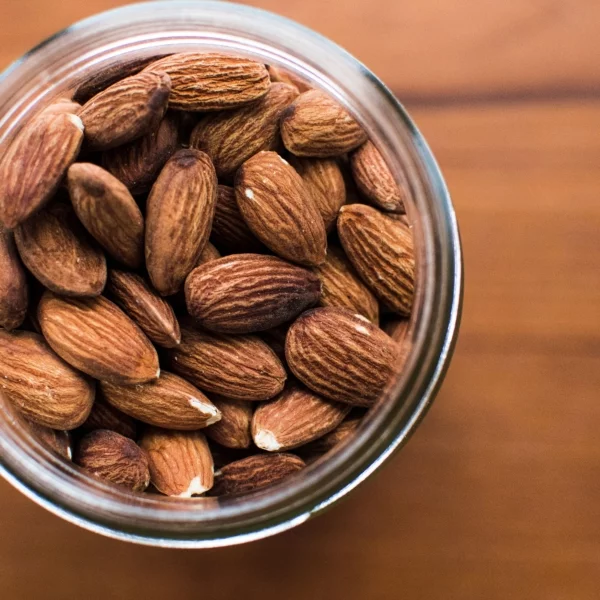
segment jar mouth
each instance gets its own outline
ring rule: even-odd
[[[414,229],[418,277],[414,314],[411,323],[411,350],[402,373],[389,392],[387,400],[370,413],[353,438],[285,482],[240,498],[203,498],[183,500],[127,492],[89,476],[46,449],[27,433],[4,399],[0,399],[3,422],[0,426],[0,473],[18,489],[54,513],[85,528],[120,539],[158,546],[197,548],[223,546],[262,538],[298,525],[338,500],[373,472],[410,437],[428,409],[443,378],[452,353],[460,319],[462,295],[462,263],[458,227],[448,191],[431,151],[403,107],[371,72],[343,49],[307,28],[266,11],[230,3],[174,1],[129,5],[79,22],[37,46],[0,75],[0,145],[5,144],[22,123],[54,97],[73,89],[90,73],[123,58],[139,58],[157,53],[196,50],[222,50],[239,53],[289,69],[331,94],[354,114],[383,154],[394,175],[405,169],[415,204],[407,207]]]

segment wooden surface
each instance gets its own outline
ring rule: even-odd
[[[310,0],[262,0],[255,3],[295,18],[342,43],[385,79],[409,108],[436,153],[449,183],[459,217],[465,249],[466,293],[462,333],[450,373],[434,407],[409,445],[375,476],[331,512],[295,530],[252,545],[211,551],[171,551],[138,547],[101,538],[51,516],[4,483],[0,483],[0,597],[12,600],[79,598],[142,598],[146,600],[181,597],[286,599],[535,600],[591,600],[600,597],[600,97],[599,40],[600,4],[595,0],[456,0],[452,1],[360,0],[350,3]],[[121,3],[113,1],[0,0],[0,20],[3,24],[0,65],[4,65],[44,37],[76,19]]]

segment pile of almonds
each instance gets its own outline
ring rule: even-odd
[[[381,398],[402,364],[414,286],[413,240],[404,212],[408,184],[395,179],[359,124],[331,97],[284,70],[241,57],[210,53],[182,53],[122,64],[94,75],[68,98],[52,103],[27,123],[4,152],[0,172],[0,388],[40,441],[93,475],[134,490],[177,496],[240,494],[264,487],[295,473],[354,433],[366,411]]]

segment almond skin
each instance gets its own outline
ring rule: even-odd
[[[371,406],[379,399],[397,370],[399,357],[399,347],[390,337],[363,317],[340,308],[320,308],[305,312],[290,328],[286,340],[286,356],[288,365],[296,377],[312,390],[328,399],[356,406]]]
[[[207,242],[196,264],[196,267],[211,261],[221,258],[221,254],[214,245],[209,242]]]
[[[76,428],[84,422],[88,416],[95,398],[95,388],[94,384],[59,358],[38,334],[26,332],[16,332],[10,333],[0,330],[0,388],[19,411],[29,420],[43,426],[61,430],[68,430]]]
[[[54,204],[37,213],[15,230],[15,240],[20,256],[28,270],[48,289],[65,296],[81,296],[86,297],[97,296],[102,293],[106,282],[107,272],[106,261],[103,253],[89,238],[85,230],[77,220],[69,205]]]
[[[404,200],[407,196],[408,184],[404,175],[401,182],[396,181],[380,153],[371,141],[367,141],[351,155],[350,159],[353,177],[361,193],[382,210],[401,213],[405,212]]]
[[[268,71],[272,82],[280,82],[292,85],[301,93],[312,89],[311,85],[301,77],[286,69],[272,65],[268,65]]]
[[[367,140],[367,135],[361,127],[347,111],[336,101],[323,91],[317,90],[310,90],[301,94],[284,112],[281,123],[281,134],[285,146],[289,151],[298,156],[317,157],[321,158],[339,156],[355,149]]]
[[[144,71],[144,72],[119,80],[108,88],[94,96],[85,104],[79,114],[85,128],[86,141],[90,148],[96,150],[106,150],[128,143],[157,129],[165,113],[172,83],[167,73],[156,71]]]
[[[411,310],[414,294],[415,264],[412,233],[409,228],[401,221],[392,218],[369,206],[358,204],[342,207],[338,221],[338,232],[343,247],[348,258],[362,279],[381,301],[402,316],[408,316]]]
[[[207,437],[217,443],[227,448],[238,449],[244,449],[250,447],[252,442],[251,431],[251,426],[252,416],[254,408],[252,403],[212,395],[212,401],[221,413],[221,419],[216,423],[207,428],[204,432]]]
[[[0,327],[10,331],[21,326],[27,314],[29,298],[27,279],[26,274],[16,250],[12,233],[5,230],[0,225]]]
[[[223,466],[216,475],[214,485],[210,495],[218,496],[244,494],[270,486],[299,471],[305,467],[304,461],[295,455],[283,453],[274,453],[272,454],[261,454],[245,458]]]
[[[171,108],[189,111],[211,111],[235,108],[258,99],[267,93],[270,85],[269,75],[264,65],[254,60],[217,53],[194,53],[190,52],[171,55],[151,64],[147,69],[164,71],[170,76],[172,87],[169,103]]]
[[[47,291],[41,299],[38,309],[39,322],[44,336],[54,351],[68,363],[83,372],[99,380],[126,385],[145,383],[156,379],[160,373],[157,353],[148,339],[138,327],[114,304],[103,297],[79,299],[60,298]]]
[[[204,493],[213,487],[213,459],[204,434],[198,431],[181,432],[177,431],[169,431],[152,427],[145,430],[140,445],[148,453],[152,485],[164,495],[187,498]]]
[[[117,409],[105,401],[101,399],[101,389],[97,389],[98,393],[93,405],[91,412],[85,422],[80,426],[79,430],[85,432],[101,429],[114,431],[133,440],[137,440],[137,426],[135,420]]]
[[[298,94],[297,89],[287,84],[275,83],[261,99],[234,111],[225,111],[209,115],[202,119],[192,132],[190,143],[191,147],[205,151],[213,161],[218,177],[230,177],[246,161],[259,151],[276,149],[279,139],[279,119],[284,110]]]
[[[52,450],[67,460],[71,460],[72,456],[71,440],[69,432],[62,430],[55,430],[38,424],[31,421],[25,421],[27,427],[33,436],[37,439],[44,445]]]
[[[283,389],[286,378],[286,372],[274,353],[262,340],[255,336],[226,336],[184,327],[182,327],[182,341],[179,347],[169,351],[170,366],[172,370],[203,390],[234,399],[253,401],[266,400],[275,396]]]
[[[104,382],[100,384],[103,397],[114,407],[136,419],[148,424],[175,430],[196,430],[217,422],[220,418],[220,413],[212,402],[201,392],[181,377],[163,371],[159,379],[154,382],[132,386],[117,385]]]
[[[376,325],[379,321],[379,306],[376,298],[360,279],[349,262],[341,249],[330,246],[326,261],[314,270],[322,285],[322,292],[320,300],[321,306],[339,307],[348,309],[366,317]]]
[[[217,192],[217,200],[211,235],[211,239],[216,246],[228,254],[247,253],[263,253],[268,250],[256,237],[248,227],[239,210],[235,196],[234,188],[219,184]]]
[[[216,174],[209,157],[200,151],[189,149],[178,152],[167,162],[153,187],[147,202],[145,249],[147,269],[154,288],[162,295],[173,295],[179,290],[187,276],[195,266],[210,234],[215,210],[217,186]]]
[[[310,442],[324,435],[337,427],[342,421],[350,410],[350,406],[329,401],[322,398],[301,386],[292,384],[275,399],[259,405],[254,414],[252,421],[252,436],[256,445],[260,448],[269,452],[289,450]]]
[[[177,150],[179,134],[178,127],[178,120],[175,115],[167,113],[156,130],[126,145],[108,151],[103,154],[102,160],[104,168],[117,178],[129,189],[132,194],[139,194],[147,192],[151,187],[158,174],[168,160]]]
[[[81,109],[81,105],[67,98],[60,98],[55,101],[43,109],[42,113],[45,115],[72,114],[77,115]]]
[[[343,176],[339,166],[334,159],[321,159],[301,158],[292,156],[289,160],[291,164],[301,176],[306,186],[312,194],[315,203],[323,219],[327,231],[331,230],[335,224],[340,208],[346,203],[346,190]]]
[[[180,343],[181,335],[179,324],[176,316],[171,306],[150,287],[142,277],[136,274],[113,269],[109,273],[107,291],[114,300],[134,322],[138,325],[151,341],[160,346],[168,348],[175,347]]]
[[[118,179],[103,169],[91,163],[75,163],[68,170],[67,178],[69,193],[74,210],[86,229],[111,256],[129,268],[136,269],[142,267],[144,255],[144,221],[141,211],[128,190]]]
[[[322,455],[336,447],[351,436],[357,431],[359,426],[362,421],[362,417],[349,417],[341,423],[332,431],[310,443],[302,447],[302,456],[307,456]]]
[[[409,320],[397,318],[398,319],[392,319],[387,321],[382,328],[388,335],[394,339],[397,343],[402,344],[406,338],[408,332]]]
[[[0,224],[10,231],[26,220],[52,197],[57,189],[66,171],[78,154],[83,140],[83,125],[80,118],[72,114],[42,115],[37,117],[22,130],[7,150],[0,165]]]
[[[306,269],[295,266],[275,257],[256,254],[237,254],[212,261],[195,269],[187,278],[185,288],[188,312],[203,328],[222,333],[252,333],[272,328],[294,318],[306,308],[313,305],[318,301],[321,292],[319,278]]]
[[[235,193],[239,209],[248,226],[259,239],[275,253],[281,257],[303,265],[315,266],[323,263],[326,255],[327,243],[324,223],[311,194],[305,186],[302,179],[290,165],[276,153],[264,151],[257,154],[243,164],[237,172],[235,180]]]
[[[96,477],[137,492],[145,491],[150,482],[150,474],[148,464],[148,458],[146,452],[139,448],[134,441],[113,431],[103,430],[96,430],[84,436],[76,447],[73,458],[74,462]]]

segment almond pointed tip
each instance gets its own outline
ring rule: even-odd
[[[280,450],[281,446],[272,432],[267,430],[259,430],[254,437],[255,444],[260,448],[267,451],[274,452]]]

